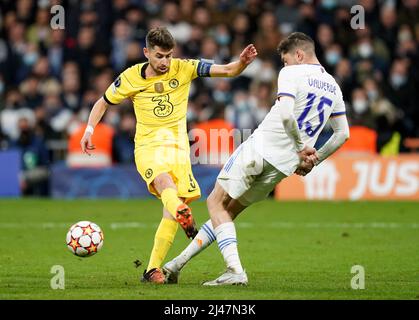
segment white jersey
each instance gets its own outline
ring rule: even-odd
[[[278,77],[278,97],[283,96],[289,96],[295,98],[294,112],[294,116],[297,122],[301,138],[305,145],[313,147],[319,135],[330,116],[336,116],[345,114],[345,107],[341,90],[332,76],[319,64],[305,64],[301,65],[293,65],[282,68]],[[299,164],[299,159],[293,142],[284,129],[280,115],[279,108],[279,102],[277,99],[275,104],[262,122],[252,135],[251,138],[257,152],[277,169],[288,176],[294,173]]]

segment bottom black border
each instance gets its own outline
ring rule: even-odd
[[[416,314],[419,304],[419,300],[302,300],[47,300],[1,300],[0,305],[2,313],[6,314],[10,311],[14,318],[23,312],[33,317],[38,314],[43,318],[49,318],[60,319],[68,317],[75,319],[102,316],[108,317],[114,313],[118,319],[126,318],[133,319],[255,319],[286,319],[307,316],[311,317],[318,316],[322,318],[327,317],[338,319],[349,317],[353,319],[362,318],[368,313],[375,317],[383,315],[389,317],[402,318],[403,314]]]

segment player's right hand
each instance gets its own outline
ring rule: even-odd
[[[304,176],[311,172],[315,164],[313,155],[311,156],[309,156],[306,160],[302,161],[298,167],[295,172],[295,174],[302,176]]]
[[[318,159],[316,151],[316,149],[311,147],[305,146],[298,154],[301,163],[305,161],[309,161],[310,162],[314,165],[315,163]]]
[[[258,54],[256,49],[253,44],[249,44],[242,52],[240,55],[240,62],[247,66],[248,65],[255,60],[255,59],[257,55]]]
[[[95,147],[92,143],[91,138],[92,134],[88,132],[85,132],[80,142],[81,148],[83,153],[85,153],[89,155],[92,155],[88,152],[95,149]]]

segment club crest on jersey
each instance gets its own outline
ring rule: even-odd
[[[162,93],[164,91],[164,87],[162,82],[158,82],[154,84],[155,91],[159,93]]]
[[[147,179],[151,177],[153,174],[153,170],[150,168],[146,170],[145,175]]]
[[[179,81],[176,79],[171,79],[169,82],[169,86],[174,89],[175,87],[176,89],[179,85]]]

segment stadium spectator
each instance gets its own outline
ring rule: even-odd
[[[18,127],[18,121],[20,114],[24,113],[30,117],[29,114],[33,114],[32,110],[28,109],[25,105],[24,96],[15,88],[11,88],[6,92],[5,99],[5,106],[0,115],[0,119],[1,125],[3,132],[8,138],[12,140],[16,140],[19,134]]]
[[[334,75],[337,82],[340,86],[345,100],[348,100],[351,94],[351,93],[355,86],[355,79],[354,74],[352,70],[352,66],[349,60],[345,58],[343,58],[336,64]]]
[[[387,48],[394,48],[396,44],[397,38],[398,29],[397,20],[397,13],[393,5],[384,5],[380,10],[380,26],[378,30],[381,39],[384,41]]]
[[[27,195],[44,196],[48,196],[48,178],[49,172],[48,168],[49,162],[49,157],[47,148],[44,142],[35,133],[33,120],[23,115],[18,118],[18,125],[19,135],[17,139],[11,143],[11,148],[16,148],[20,150],[21,154],[21,163],[22,169],[21,184],[22,194]]]
[[[136,126],[136,120],[134,115],[130,112],[125,112],[122,116],[120,121],[120,125],[117,130],[113,138],[112,145],[113,161],[117,163],[128,164],[134,163],[134,141]]]
[[[272,104],[271,89],[271,82],[254,82],[251,87],[250,94],[245,91],[239,91],[235,93],[233,101],[226,108],[225,116],[226,120],[232,124],[235,128],[239,129],[242,135],[243,139],[241,142],[247,138],[248,135],[255,130],[257,126],[263,119],[268,112]],[[244,136],[245,132],[248,132],[247,136]]]
[[[177,43],[182,45],[188,41],[190,37],[191,33],[191,25],[186,22],[181,20],[181,16],[179,7],[176,3],[172,2],[168,2],[163,5],[162,12],[162,16],[164,23],[165,21],[166,26],[173,36]]]
[[[402,114],[402,124],[403,136],[413,136],[418,125],[417,118],[418,110],[417,89],[414,88],[414,82],[411,75],[408,71],[410,63],[407,59],[395,59],[391,67],[388,79],[384,84],[384,89],[387,94],[388,99],[399,109]]]
[[[81,90],[80,89],[80,78],[79,69],[76,63],[70,61],[65,63],[62,74],[62,89],[61,99],[66,109],[74,111],[78,111],[80,107],[80,98],[81,100],[80,94]]]
[[[40,92],[41,91],[40,84],[39,80],[37,76],[33,74],[30,74],[25,80],[21,82],[19,89],[22,94],[23,94],[25,102],[25,105],[32,110],[39,106],[42,103],[43,97]]]
[[[86,124],[81,124],[74,132],[70,134],[68,142],[68,153],[66,161],[68,166],[73,167],[106,167],[112,165],[112,142],[114,134],[114,129],[109,125],[105,123],[99,123],[95,129],[95,136],[92,141],[95,148],[95,156],[92,157],[82,152],[80,146],[80,141],[86,128]]]
[[[279,31],[278,23],[274,13],[269,11],[267,11],[260,15],[259,21],[259,25],[257,29],[258,30],[255,35],[255,46],[257,46],[259,54],[261,59],[272,59],[277,53],[276,51],[278,43],[279,43],[282,37]]]
[[[126,63],[126,52],[125,48],[132,39],[132,28],[126,21],[121,19],[115,22],[113,30],[112,47],[110,58],[113,68],[116,72],[120,72],[125,67]]]
[[[375,130],[375,124],[373,116],[367,94],[363,88],[356,88],[352,93],[352,101],[348,109],[347,107],[347,112],[350,116],[350,124],[355,125],[367,127]]]
[[[299,18],[298,7],[298,0],[285,0],[277,5],[276,13],[276,17],[279,24],[279,29],[282,34],[288,34],[295,30]]]
[[[334,33],[330,25],[328,24],[320,24],[317,29],[317,35],[315,39],[317,39],[316,50],[316,51],[320,56],[324,56],[326,51],[334,42]]]
[[[46,49],[46,54],[50,63],[50,71],[52,76],[56,78],[60,78],[61,71],[63,66],[66,52],[64,45],[65,35],[64,31],[60,29],[51,31],[50,43]]]
[[[50,13],[48,9],[44,8],[39,8],[36,13],[36,19],[34,24],[30,25],[27,31],[27,38],[29,43],[41,44],[45,47],[47,47],[51,39],[50,24]]]

